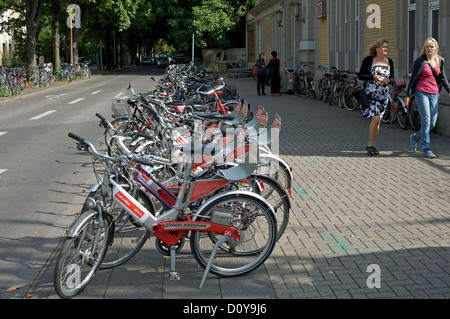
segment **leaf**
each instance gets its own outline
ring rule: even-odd
[[[6,292],[12,292],[17,290],[23,288],[23,286],[14,286],[12,287],[11,287],[7,289],[6,288]]]

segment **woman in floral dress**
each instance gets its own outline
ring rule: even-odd
[[[380,128],[381,119],[386,109],[389,100],[389,89],[388,84],[394,81],[394,68],[393,61],[387,57],[388,47],[388,41],[384,39],[380,39],[374,43],[370,49],[370,55],[363,60],[359,75],[359,79],[364,81],[365,85],[365,89],[370,105],[368,109],[364,111],[363,117],[372,119],[369,130],[369,142],[366,149],[369,155],[379,155],[379,151],[375,148],[375,144]]]

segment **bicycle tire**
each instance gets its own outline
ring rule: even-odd
[[[56,262],[53,282],[56,293],[62,298],[71,298],[80,293],[89,283],[95,275],[102,261],[108,247],[110,222],[109,218],[104,219],[103,227],[99,227],[97,220],[97,214],[84,213],[76,221],[78,226],[76,231],[71,237],[66,237],[59,254]],[[96,250],[92,253],[93,236],[99,236],[98,246]]]
[[[29,80],[29,83],[30,87],[34,89],[38,87],[40,83],[39,78],[37,76],[33,75],[32,75]]]
[[[321,101],[323,97],[324,91],[324,78],[323,78],[319,81],[318,88],[318,100]]]
[[[26,83],[23,78],[19,77],[17,80],[17,81],[20,91],[23,91],[25,89],[26,85]]]
[[[329,105],[331,106],[333,103],[333,99],[334,101],[336,94],[337,96],[338,83],[336,82],[332,84],[332,88],[330,90],[330,96]]]
[[[289,195],[282,187],[277,181],[267,176],[261,175],[253,175],[249,177],[250,190],[261,196],[269,202],[273,207],[275,211],[277,218],[277,242],[282,236],[287,226],[289,221],[290,211],[291,205],[289,199]]]
[[[315,86],[313,82],[314,81],[312,81],[308,82],[309,97],[310,96],[312,100],[315,100],[316,95],[315,90]]]
[[[394,101],[394,105],[395,104],[398,111],[397,116],[397,120],[401,129],[405,131],[408,125],[408,121],[409,121],[407,112],[405,110],[405,105],[404,101],[400,97],[396,97]]]
[[[266,163],[258,163],[257,174],[260,174],[268,176],[274,179],[286,190],[291,190],[292,184],[292,176],[290,172],[291,170],[289,166],[280,160],[276,157],[265,154],[260,154],[260,161],[264,161]]]
[[[410,102],[409,107],[408,114],[410,123],[412,128],[417,131],[418,130],[420,129],[421,125],[421,118],[419,110],[417,106],[417,104],[414,97],[412,97]]]
[[[210,217],[215,209],[226,209],[232,211],[234,216],[233,227],[238,228],[241,235],[241,240],[237,242],[229,239],[223,244],[219,248],[210,269],[210,273],[223,277],[231,277],[244,275],[256,269],[264,263],[270,255],[275,245],[277,236],[276,218],[272,209],[268,203],[260,196],[244,191],[234,191],[217,195],[207,201],[201,210],[197,212],[198,216],[195,220],[202,221],[210,221]],[[198,263],[202,268],[206,268],[212,251],[221,235],[207,232],[196,231],[191,234],[190,242],[192,254]],[[240,207],[246,207],[244,212]]]
[[[390,104],[392,102],[389,102],[383,115],[381,118],[381,122],[385,124],[391,124],[398,120],[396,114],[392,108]]]
[[[353,111],[357,108],[358,102],[355,97],[353,93],[354,91],[354,87],[352,86],[348,86],[344,89],[343,96],[343,103],[345,108],[350,111]]]

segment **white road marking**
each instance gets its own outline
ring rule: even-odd
[[[46,112],[31,118],[28,120],[37,120],[42,118],[46,116],[55,112],[57,111],[55,110],[51,110]]]
[[[57,98],[67,95],[69,93],[63,93],[59,95],[50,95],[44,97],[48,100],[51,100]]]
[[[7,133],[8,132],[0,132],[0,136],[1,136]]]
[[[94,95],[99,93],[103,90],[99,90],[97,91],[90,93],[93,95]]]
[[[67,103],[69,104],[74,104],[79,102],[85,99],[83,98],[79,98],[70,102]]]
[[[6,169],[0,169],[0,175],[8,170]]]
[[[122,92],[118,94],[114,97],[116,98],[120,98],[124,93]]]

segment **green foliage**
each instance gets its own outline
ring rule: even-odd
[[[120,43],[126,53],[132,56],[141,55],[150,55],[154,52],[168,52],[173,51],[186,54],[190,53],[193,33],[195,37],[195,45],[197,49],[205,47],[218,47],[223,48],[242,45],[245,41],[245,15],[254,4],[254,0],[80,0],[76,1],[66,0],[46,0],[40,21],[39,32],[37,39],[37,56],[44,55],[48,61],[52,57],[53,7],[57,2],[60,6],[59,19],[60,23],[59,27],[61,39],[61,55],[66,55],[70,46],[70,30],[65,23],[68,17],[66,9],[68,5],[75,2],[81,7],[81,27],[79,31],[79,56],[96,54],[98,50],[97,46],[100,40],[107,46],[104,51],[111,55],[113,51],[118,52]],[[20,15],[0,23],[0,31],[6,31],[14,36],[16,47],[15,53],[22,59],[26,61],[25,25],[25,1],[9,0],[1,0],[0,5],[0,12],[4,12],[8,9],[12,9]]]

